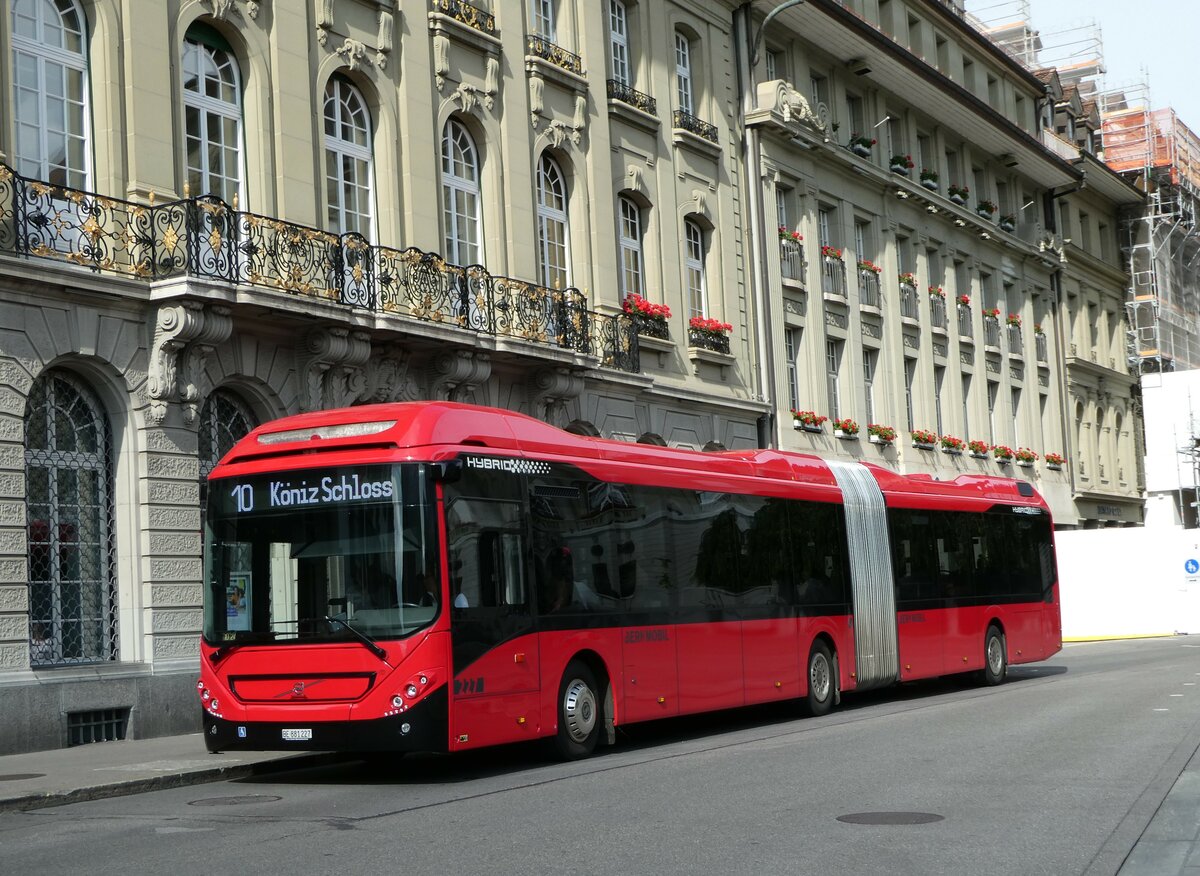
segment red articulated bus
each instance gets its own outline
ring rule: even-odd
[[[235,446],[211,474],[205,525],[204,627],[198,688],[209,750],[456,751],[548,736],[566,757],[585,756],[624,724],[770,701],[800,699],[818,716],[836,704],[841,693],[952,673],[978,672],[989,685],[1003,682],[1009,664],[1044,660],[1062,647],[1052,523],[1046,504],[1025,481],[965,475],[949,482],[774,450],[699,452],[574,435],[513,411],[433,402],[377,405],[294,416],[260,426]]]

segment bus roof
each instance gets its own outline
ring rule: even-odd
[[[407,459],[445,460],[466,452],[511,456],[557,457],[603,476],[602,468],[650,468],[668,480],[671,469],[683,476],[725,479],[758,478],[769,481],[799,483],[822,492],[838,487],[830,465],[817,455],[769,449],[698,451],[580,435],[563,430],[528,415],[508,410],[445,401],[429,401],[368,405],[299,414],[268,422],[254,429],[224,456],[210,476],[214,478],[333,464],[392,461]],[[922,505],[938,497],[1046,506],[1024,481],[984,475],[961,475],[950,481],[935,480],[930,475],[902,475],[882,466],[864,461],[891,504]]]

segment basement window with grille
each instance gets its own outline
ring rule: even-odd
[[[130,710],[129,708],[112,708],[68,713],[68,747],[72,747],[92,743],[125,740]]]

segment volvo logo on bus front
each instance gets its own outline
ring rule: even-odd
[[[297,682],[292,689],[292,695],[296,698],[304,698],[305,685],[304,682]]]

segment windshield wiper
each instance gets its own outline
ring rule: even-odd
[[[324,620],[332,625],[335,623],[341,625],[376,656],[387,665],[387,652],[380,646],[369,636],[356,628],[343,619],[325,615]]]

